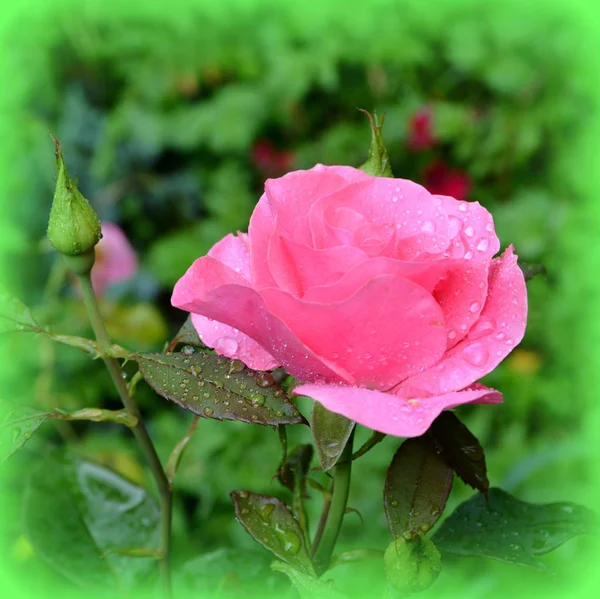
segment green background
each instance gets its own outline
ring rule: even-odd
[[[268,8],[269,2],[238,1],[225,3],[209,2],[170,2],[168,6],[138,2],[116,3],[51,1],[47,2],[16,2],[3,7],[0,44],[2,93],[0,116],[2,127],[0,213],[0,246],[1,282],[18,295],[26,298],[29,290],[39,284],[35,271],[24,275],[20,256],[27,255],[29,240],[22,220],[29,218],[44,222],[48,208],[37,205],[32,199],[35,194],[33,172],[39,172],[38,162],[43,158],[31,146],[27,112],[32,92],[44,94],[44,76],[57,19],[63,19],[68,24],[76,21],[75,16],[84,15],[92,21],[99,15],[115,19],[142,15],[150,22],[160,23],[162,18],[185,23],[187,11],[202,8],[213,14],[220,13],[232,31],[259,6]],[[501,3],[504,11],[518,21],[527,19],[533,22],[542,14],[558,10],[577,32],[581,56],[574,68],[585,69],[582,79],[595,100],[581,116],[585,123],[582,134],[564,140],[561,150],[561,174],[581,198],[570,210],[556,238],[554,254],[560,256],[559,265],[563,275],[558,293],[562,310],[558,323],[563,327],[561,361],[555,368],[569,373],[564,386],[564,412],[571,406],[581,413],[581,433],[577,440],[594,451],[598,443],[594,441],[599,422],[595,386],[598,358],[599,320],[597,316],[600,228],[600,211],[595,193],[598,175],[597,142],[599,131],[597,104],[599,97],[595,59],[599,29],[593,3],[578,2],[532,2],[525,8],[506,2]],[[316,19],[343,11],[346,22],[350,10],[355,19],[385,20],[385,8],[390,2],[371,3],[353,6],[341,2],[307,3],[301,8]],[[2,392],[10,397],[16,374],[25,365],[11,357],[10,344],[2,343]],[[552,498],[578,500],[590,506],[596,505],[597,490],[583,484],[581,488],[557,489]],[[477,2],[445,2],[434,0],[430,9],[450,12],[460,5],[460,14],[469,15]],[[592,589],[599,582],[578,563],[572,566],[582,578],[580,596],[592,596]],[[6,596],[18,596],[19,581],[6,570],[0,583],[7,586]],[[505,568],[507,575],[519,577],[521,571]],[[1,512],[3,518],[16,517],[4,508]],[[572,553],[565,552],[565,559],[575,559]],[[3,552],[12,552],[14,547],[2,547]],[[565,589],[561,588],[556,594],[564,597]],[[449,593],[459,593],[458,587]]]

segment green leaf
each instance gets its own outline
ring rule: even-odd
[[[440,414],[432,424],[428,432],[435,445],[436,449],[448,464],[464,482],[485,494],[489,486],[484,451],[478,440],[458,418],[453,412],[445,411]]]
[[[394,456],[387,472],[384,489],[384,505],[389,528],[394,538],[407,533],[415,534],[428,532],[441,516],[446,504],[452,485],[453,471],[436,451],[432,442],[428,435],[406,440],[399,448]]]
[[[4,289],[0,288],[0,332],[17,331],[36,331],[41,328],[35,320],[29,308],[18,299],[13,296]]]
[[[20,406],[7,402],[0,402],[4,413],[0,422],[0,466],[14,453],[20,449],[29,439],[32,435],[49,416],[47,413],[38,410],[27,406]]]
[[[334,467],[341,455],[356,424],[344,416],[329,411],[318,402],[314,402],[311,419],[311,430],[321,465],[322,469],[326,471]]]
[[[276,561],[271,564],[271,568],[275,571],[285,574],[291,581],[298,593],[301,599],[347,599],[347,595],[341,593],[333,588],[328,584],[319,580],[316,576],[308,574],[289,565],[283,562]]]
[[[264,555],[237,549],[220,549],[215,551],[198,556],[186,562],[179,571],[174,573],[175,596],[188,597],[216,597],[220,599],[245,597],[276,596],[273,591],[278,581],[269,568],[269,560]]]
[[[201,340],[197,332],[192,323],[191,316],[188,316],[180,329],[173,339],[170,344],[173,349],[180,344],[190,345],[196,347],[205,348],[206,346]]]
[[[108,552],[131,547],[150,547],[158,545],[159,508],[143,488],[133,484],[110,470],[90,462],[67,456],[53,454],[43,460],[30,474],[23,502],[23,511],[25,532],[37,555],[69,580],[82,586],[98,588],[131,587],[145,583],[156,567],[155,559],[124,556]]]
[[[231,497],[235,507],[236,518],[253,538],[264,547],[280,559],[308,573],[315,573],[308,553],[303,534],[298,522],[285,504],[277,498],[255,494],[244,490],[231,492]]]
[[[265,425],[296,424],[305,423],[305,419],[287,398],[284,392],[269,373],[261,373],[247,369],[240,360],[230,360],[205,352],[196,353],[148,354],[138,354],[131,357],[139,363],[140,371],[150,386],[160,395],[176,403],[185,409],[199,416],[221,420],[234,420]]]
[[[572,503],[533,504],[522,501],[497,488],[491,488],[488,492],[489,503],[478,493],[460,505],[443,523],[432,539],[441,552],[461,556],[483,556],[509,563],[541,569],[546,567],[534,557],[550,552],[576,535],[598,533],[598,516],[586,507]]]

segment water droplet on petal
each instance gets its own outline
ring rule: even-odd
[[[505,334],[501,332],[500,332],[496,335],[496,339],[501,340],[505,338]]]
[[[491,333],[495,329],[496,325],[495,321],[492,318],[483,316],[479,319],[471,328],[468,334],[469,339],[478,339]]]
[[[236,340],[230,337],[221,337],[217,342],[215,346],[215,350],[219,353],[223,355],[233,356],[237,352],[238,348],[238,344]]]
[[[482,252],[487,250],[489,243],[487,239],[486,238],[482,238],[478,240],[476,247],[477,250]]]
[[[487,350],[482,343],[473,343],[463,349],[462,354],[463,358],[469,363],[474,366],[481,366],[488,360],[489,354]]]
[[[467,202],[463,201],[460,202],[458,207],[459,211],[464,212],[466,212],[468,208]]]
[[[448,336],[448,338],[452,340],[452,339],[456,338],[457,334],[455,331],[449,331]]]
[[[465,235],[468,237],[472,237],[474,233],[474,228],[471,226],[467,226],[464,231]]]
[[[488,222],[485,227],[485,230],[489,232],[492,232],[494,227],[492,222]]]
[[[461,230],[463,225],[462,221],[458,218],[454,216],[449,216],[449,235],[451,239],[457,236]]]
[[[478,312],[481,308],[481,304],[478,302],[474,302],[470,304],[469,310],[473,313],[474,313]]]
[[[468,260],[472,259],[473,255],[473,252],[471,251],[467,251],[464,256],[465,259]]]
[[[420,229],[424,232],[434,232],[436,227],[434,222],[430,220],[425,220]]]

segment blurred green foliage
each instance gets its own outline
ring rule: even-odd
[[[26,25],[39,35],[39,50],[16,44],[16,58],[31,68],[23,126],[29,145],[29,196],[14,210],[30,242],[28,254],[19,258],[37,284],[29,296],[39,318],[64,334],[90,334],[76,293],[43,240],[54,182],[50,129],[62,142],[68,167],[102,218],[120,224],[139,253],[142,267],[135,280],[113,287],[101,303],[115,341],[133,350],[160,349],[186,317],[169,306],[171,288],[192,262],[229,231],[244,230],[267,177],[320,163],[358,165],[366,158],[370,128],[357,107],[386,113],[384,136],[395,176],[427,183],[427,171],[437,162],[467,178],[469,200],[479,201],[491,211],[503,246],[512,243],[523,260],[544,263],[551,274],[529,282],[530,322],[524,343],[484,382],[504,392],[504,406],[465,408],[460,411],[485,448],[491,482],[532,501],[574,500],[585,503],[587,451],[577,440],[581,404],[571,389],[564,353],[569,341],[569,308],[561,302],[561,282],[565,276],[557,237],[577,197],[565,174],[564,153],[580,129],[588,103],[577,63],[577,33],[559,12],[531,15],[527,6],[501,3],[440,4],[433,11],[427,3],[382,1],[349,6],[336,1],[310,4],[258,1],[231,3],[230,12],[214,2],[187,3],[176,10],[84,10],[81,6]],[[236,487],[290,498],[273,478],[281,456],[276,431],[235,423],[203,420],[182,462],[177,481],[174,552],[178,561],[229,546],[261,551],[234,520],[228,493]],[[54,347],[49,340],[11,337],[12,348],[35,378],[13,380],[15,393],[27,394],[33,406],[73,409],[86,406],[118,407],[104,370],[71,348]],[[381,498],[384,475],[399,440],[388,438],[356,464],[350,502],[363,516],[348,515],[341,535],[341,548],[385,548],[389,542]],[[138,483],[148,479],[129,434],[115,427],[77,423],[46,424],[43,435],[18,459],[23,465],[45,447],[70,442],[75,453],[111,467]],[[185,432],[189,416],[159,400],[141,384],[137,394],[163,459]],[[465,579],[465,597],[496,586],[507,576],[505,566],[473,560]],[[422,150],[411,148],[415,114],[428,110],[434,142]],[[575,541],[545,560],[555,565],[582,548]],[[457,481],[447,512],[471,493]],[[22,490],[23,478],[13,474],[9,488],[16,501]],[[308,430],[290,430],[291,444],[310,441]],[[318,517],[318,493],[311,490],[310,516]],[[18,548],[20,531],[15,527],[13,541]],[[24,568],[35,559],[25,552]],[[361,428],[358,443],[369,435]]]

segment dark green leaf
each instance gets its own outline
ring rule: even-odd
[[[484,451],[478,440],[458,418],[453,412],[445,411],[440,414],[432,424],[428,432],[435,445],[436,449],[448,464],[465,483],[485,494],[489,486]]]
[[[329,411],[316,401],[313,407],[311,419],[311,428],[314,441],[322,468],[325,471],[333,468],[339,459],[342,452],[351,434],[354,429],[355,423],[344,416]]]
[[[22,447],[37,429],[49,416],[47,413],[25,406],[19,406],[5,401],[0,404],[3,414],[0,423],[0,465],[2,465],[6,459]]]
[[[243,490],[231,492],[231,497],[234,504],[237,519],[253,538],[280,559],[298,568],[310,573],[314,572],[301,529],[297,521],[287,506],[277,498],[256,494]]]
[[[430,530],[440,517],[446,504],[452,485],[453,471],[436,451],[431,440],[427,435],[406,440],[399,448],[394,456],[387,473],[384,490],[384,505],[389,528],[394,538],[405,533],[424,533]]]
[[[261,554],[235,549],[220,549],[213,552],[201,555],[185,563],[174,575],[175,596],[206,598],[215,596],[221,599],[243,597],[276,596],[274,590],[278,581],[269,568],[270,560]]]
[[[132,357],[138,362],[140,371],[150,386],[160,395],[176,403],[188,411],[207,418],[235,420],[266,425],[295,424],[306,423],[305,419],[287,398],[284,392],[269,373],[261,373],[247,369],[239,360],[230,360],[205,352],[196,353],[148,354],[139,354]]]
[[[497,488],[491,488],[488,492],[488,504],[482,495],[477,494],[457,507],[455,511],[447,518],[432,539],[441,552],[461,556],[483,556],[510,563],[537,568],[544,568],[543,564],[533,557],[552,551],[574,536],[599,532],[597,515],[587,508],[573,503],[533,504],[524,502]]]
[[[90,462],[54,454],[43,460],[30,476],[24,498],[23,508],[25,532],[37,555],[71,581],[83,586],[96,588],[133,587],[147,581],[148,577],[157,567],[154,559],[110,554],[103,558],[109,552],[130,547],[150,547],[158,545],[158,531],[159,511],[155,501],[149,497],[144,489],[133,484],[110,470]]]
[[[287,457],[285,463],[282,463],[278,471],[278,477],[280,482],[294,492],[297,482],[300,486],[299,491],[302,497],[305,492],[305,481],[312,459],[314,450],[312,445],[308,444],[304,444],[296,447]]]
[[[186,320],[170,344],[174,349],[175,346],[180,344],[203,348],[206,347],[200,338],[192,323],[191,316],[188,316]]]
[[[347,599],[347,595],[341,593],[328,584],[320,580],[314,575],[310,575],[287,564],[279,561],[276,561],[271,564],[271,568],[275,571],[285,574],[290,580],[297,591],[301,599]]]

